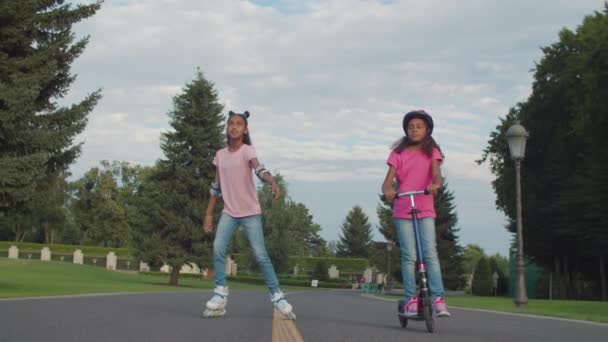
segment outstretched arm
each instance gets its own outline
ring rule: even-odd
[[[271,173],[261,164],[259,162],[257,158],[250,159],[250,164],[251,168],[255,170],[256,175],[264,182],[271,185],[271,190],[274,195],[275,200],[279,198],[281,194],[281,190],[272,177]]]

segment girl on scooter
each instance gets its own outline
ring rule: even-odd
[[[444,289],[436,245],[435,230],[435,213],[433,196],[437,193],[442,185],[442,176],[440,170],[440,165],[443,159],[443,154],[432,136],[434,125],[432,117],[423,110],[416,110],[408,113],[404,116],[402,124],[405,135],[393,145],[392,150],[388,158],[387,163],[389,168],[383,183],[382,190],[385,197],[388,201],[394,201],[393,210],[393,217],[400,246],[401,264],[406,303],[405,314],[413,317],[418,315],[418,298],[416,294],[415,275],[416,249],[411,212],[411,205],[408,198],[396,198],[398,192],[404,192],[415,189],[426,189],[432,196],[419,195],[416,199],[418,212],[421,245],[430,285],[429,284],[434,313],[439,317],[450,317],[444,297]],[[398,186],[397,192],[393,187],[393,182],[395,178]]]

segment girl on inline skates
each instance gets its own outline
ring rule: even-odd
[[[295,319],[292,306],[288,303],[279,287],[279,283],[272,264],[268,256],[264,240],[261,211],[261,207],[258,201],[252,171],[264,182],[271,185],[275,200],[279,198],[281,191],[268,170],[258,161],[254,147],[252,145],[248,125],[249,112],[235,113],[231,111],[229,114],[226,133],[227,139],[227,146],[216,153],[213,163],[216,167],[216,175],[210,191],[211,195],[203,222],[203,232],[212,233],[213,229],[212,214],[217,201],[221,197],[224,203],[224,208],[218,224],[213,245],[214,271],[215,288],[213,297],[206,304],[205,317],[222,316],[226,313],[226,308],[229,291],[226,283],[225,266],[227,246],[237,226],[241,225],[248,239],[269,291],[270,299],[276,309],[287,318]]]

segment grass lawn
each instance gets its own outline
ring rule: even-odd
[[[608,302],[590,301],[542,300],[529,300],[527,309],[521,309],[515,308],[512,298],[500,297],[482,297],[465,295],[467,296],[451,296],[446,298],[448,306],[481,309],[505,312],[539,315],[600,322],[608,323]],[[399,299],[401,296],[390,295],[384,297]]]
[[[45,262],[34,260],[0,258],[0,298],[10,298],[92,293],[137,292],[185,291],[213,289],[213,282],[189,278],[180,278],[178,286],[168,286],[168,277],[152,276],[109,271],[101,267],[86,265],[79,265],[62,262]],[[257,288],[262,289],[265,288],[257,285],[241,284],[232,281],[230,285],[231,289]]]

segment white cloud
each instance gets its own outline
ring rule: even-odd
[[[272,169],[277,169],[291,181],[323,184],[332,192],[332,187],[359,179],[372,182],[383,177],[390,144],[402,136],[401,121],[403,113],[414,108],[427,108],[436,120],[436,138],[446,153],[445,172],[458,185],[461,180],[471,181],[488,192],[492,176],[486,167],[474,164],[484,147],[489,133],[509,108],[529,95],[532,78],[529,72],[541,55],[539,47],[548,45],[557,39],[557,31],[564,26],[576,27],[585,15],[603,7],[603,1],[470,1],[454,3],[436,0],[372,1],[346,0],[282,1],[261,6],[249,1],[225,0],[107,0],[95,16],[77,26],[78,33],[91,35],[87,49],[73,66],[78,78],[66,100],[69,104],[83,98],[84,92],[103,87],[103,98],[93,112],[86,130],[79,138],[86,141],[82,156],[74,170],[83,170],[102,159],[126,160],[135,163],[149,164],[162,156],[158,145],[160,132],[168,127],[167,113],[171,108],[171,100],[194,75],[197,67],[213,82],[226,109],[250,110],[252,135],[260,156]]]

